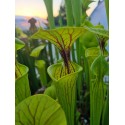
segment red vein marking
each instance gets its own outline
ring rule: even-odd
[[[59,45],[62,50],[63,50],[62,46],[58,40],[58,38],[54,35],[56,34],[52,34],[48,31],[47,31],[50,35],[56,39],[55,42]]]
[[[62,33],[65,31],[63,30],[61,34],[56,31],[55,32],[61,37],[63,46],[64,46],[64,50],[65,49],[64,40],[62,36]]]

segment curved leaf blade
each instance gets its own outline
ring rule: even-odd
[[[45,44],[44,44],[42,45],[41,45],[32,50],[31,54],[29,55],[33,57],[38,57],[41,51],[45,48]]]
[[[86,49],[85,54],[86,57],[94,57],[92,56],[96,57],[100,55],[101,53],[99,48],[95,47],[91,47],[91,48]]]
[[[93,47],[97,47],[99,45],[96,37],[94,34],[88,31],[86,32],[80,37],[80,41],[82,45],[85,49],[88,48]]]
[[[85,50],[85,56],[88,57],[96,57],[100,55],[101,53],[100,48],[96,47],[92,47]],[[104,51],[104,56],[108,56],[108,53],[106,49]]]
[[[62,77],[66,77],[64,76],[68,75],[68,73],[66,67],[64,67],[63,63],[57,63],[57,64],[50,66],[47,70],[48,73],[52,79],[56,79],[54,80],[56,81],[62,78]],[[70,74],[76,73],[80,66],[73,62],[69,62],[71,73]],[[82,69],[81,67],[80,72]]]
[[[91,71],[92,71],[94,75],[98,76],[99,81],[100,80],[103,79],[104,75],[108,73],[109,66],[107,61],[105,60],[104,56],[101,55],[97,57],[93,62],[91,66]]]
[[[84,28],[89,31],[95,34],[97,34],[104,37],[109,38],[109,31],[104,29],[104,26],[102,25],[98,25],[94,26],[90,21],[85,21],[83,25],[83,29]]]
[[[64,112],[59,104],[54,100],[53,99],[46,95],[40,94],[36,94],[38,95],[31,96],[26,99],[23,101],[18,105],[17,104],[16,111],[16,125],[22,124],[25,125],[66,125],[66,120]]]
[[[79,72],[83,71],[82,70],[82,67],[77,64],[72,62],[73,67],[74,65],[75,72],[73,72],[69,74],[62,76],[61,77],[62,70],[60,70],[62,67],[62,63],[55,64],[50,66],[47,70],[49,75],[52,79],[54,82],[54,84],[56,88],[56,92],[59,102],[64,110],[66,115],[67,120],[67,124],[70,125],[74,125],[75,111],[74,113],[75,109],[75,104],[74,100],[75,102],[76,88],[76,82]]]
[[[45,90],[44,94],[48,95],[49,96],[54,99],[58,98],[57,97],[56,93],[56,89],[54,83],[52,83],[52,85]]]
[[[36,39],[43,39],[48,40],[52,43],[60,50],[69,50],[74,42],[82,33],[86,31],[83,27],[65,27],[56,29],[48,30],[43,30],[41,27],[38,32],[36,32],[33,36],[32,34],[31,38]]]
[[[30,96],[31,94],[29,84],[28,75],[28,71],[29,71],[28,67],[27,67],[24,65],[17,63],[16,64],[16,75],[18,71],[18,77],[16,78],[15,85],[15,103],[16,105],[26,98]]]
[[[21,40],[17,38],[15,38],[15,49],[18,50],[24,47],[25,45],[25,43]]]
[[[85,29],[95,34],[97,34],[101,36],[103,36],[109,38],[109,32],[106,30],[102,28],[94,27],[92,27],[84,26]]]

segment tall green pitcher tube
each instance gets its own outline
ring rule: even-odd
[[[49,75],[52,79],[54,82],[56,89],[56,91],[59,103],[60,103],[65,113],[67,120],[67,125],[74,125],[75,109],[76,87],[76,82],[78,75],[78,73],[82,71],[82,67],[77,64],[73,62],[71,62],[72,65],[74,69],[74,72],[71,73],[63,76],[61,76],[62,72],[64,72],[63,67],[63,63],[59,63],[49,66],[47,70]]]

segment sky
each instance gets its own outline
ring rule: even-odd
[[[15,15],[24,16],[35,16],[46,19],[47,17],[47,13],[45,5],[43,0],[15,0]],[[57,16],[58,14],[59,9],[62,2],[62,0],[53,0],[53,6],[54,16]],[[88,15],[92,14],[91,13],[97,5],[97,2],[93,2],[95,3],[90,4],[90,8],[87,12]],[[99,0],[94,0],[97,1]]]
[[[47,17],[47,13],[44,2],[43,0],[15,0],[15,15],[24,16],[35,16],[40,17],[46,19]],[[62,0],[53,0],[53,4],[54,16],[57,16],[58,14],[59,8]]]

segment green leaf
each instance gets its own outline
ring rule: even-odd
[[[99,45],[96,37],[94,34],[88,31],[87,31],[84,33],[85,34],[80,37],[80,41],[82,45],[85,49],[88,48],[93,47],[97,47]]]
[[[106,97],[107,99],[107,85],[102,82],[98,82],[98,80],[91,80],[90,89],[90,112],[91,112],[90,115],[91,116],[90,123],[92,125],[101,125],[99,124],[103,123],[103,125],[109,125],[107,124],[108,122],[108,116],[107,107],[104,106],[108,106],[105,104],[108,104],[105,99]]]
[[[96,57],[100,55],[101,53],[100,48],[95,47],[91,47],[91,48],[86,49],[85,54],[86,57]],[[104,51],[104,56],[108,56],[108,53],[106,49]]]
[[[20,38],[19,39],[23,38],[27,38],[28,37],[20,28],[16,27],[16,31],[15,34],[16,32],[16,37]]]
[[[100,125],[102,113],[104,104],[104,96],[105,98],[104,91],[104,83],[102,82],[98,82],[97,80],[93,80],[93,82],[91,79],[90,92],[90,117],[91,115],[90,124],[93,125]]]
[[[52,79],[56,79],[54,80],[56,81],[61,78],[66,76],[67,75],[68,75],[66,68],[62,65],[64,65],[63,62],[62,63],[58,63],[54,65],[52,65],[52,69],[53,68],[52,70],[50,65],[49,69],[47,69],[48,73],[52,78]],[[77,64],[73,62],[69,62],[70,64],[69,63],[71,72],[70,74],[77,72],[78,68],[79,70],[79,65],[77,65]],[[80,71],[82,70],[81,68]]]
[[[70,125],[74,125],[75,111],[74,113],[75,108],[75,104],[76,90],[76,82],[78,75],[78,73],[82,71],[82,67],[77,64],[73,62],[71,64],[73,67],[75,71],[75,72],[62,76],[61,76],[65,70],[63,71],[62,67],[62,63],[60,63],[49,66],[47,70],[49,75],[54,82],[54,84],[56,88],[56,92],[59,102],[60,103],[62,107],[65,112],[67,120],[67,124]]]
[[[16,68],[15,66],[16,70],[15,72],[16,72],[15,90],[15,101],[16,105],[23,100],[31,95],[30,90],[28,78],[28,71],[29,71],[28,67],[27,67],[24,65],[17,63],[16,64]]]
[[[105,0],[105,5],[107,17],[108,24],[109,26],[109,0]]]
[[[101,79],[99,80],[103,79],[104,75],[108,73],[109,66],[107,61],[105,60],[104,56],[101,55],[97,57],[93,62],[91,66],[91,69],[92,73],[98,77],[98,79]]]
[[[62,27],[64,28],[60,28],[49,30],[43,30],[41,27],[38,32],[37,32],[32,36],[31,37],[31,38],[38,39],[44,39],[48,40],[52,43],[58,48],[61,55],[63,59],[64,63],[63,70],[65,70],[61,73],[63,73],[62,76],[74,72],[73,67],[72,68],[70,61],[71,63],[70,58],[70,51],[71,47],[74,42],[82,33],[86,31],[83,27]]]
[[[56,46],[60,51],[65,50],[70,50],[71,47],[75,40],[84,32],[86,31],[82,28],[84,27],[61,27],[63,28],[59,28],[50,30],[43,30],[41,27],[38,32],[37,32],[32,36],[31,37],[31,38],[36,39],[43,39],[48,40]]]
[[[107,97],[105,101],[103,112],[102,119],[102,125],[109,125],[109,88],[107,87],[108,88],[107,91]]]
[[[47,80],[46,67],[46,62],[43,60],[35,60],[35,66],[37,67],[38,71],[39,75],[40,73],[40,79],[42,87],[43,86],[47,86]]]
[[[29,55],[33,57],[38,57],[41,51],[45,48],[45,44],[44,44],[42,45],[41,45],[32,50],[31,54]]]
[[[45,90],[44,94],[48,95],[49,96],[54,99],[57,99],[56,90],[54,83],[52,83],[52,85]]]
[[[21,40],[17,38],[15,38],[15,46],[16,50],[18,50],[24,47],[25,45],[25,43]]]
[[[80,19],[82,9],[81,2],[81,0],[71,0],[72,10],[75,24],[75,26],[80,26],[81,24],[81,17]],[[78,17],[79,17],[79,18],[78,19]]]
[[[89,4],[93,2],[92,0],[81,0],[82,4],[82,12],[83,10],[82,14],[82,18],[81,16],[82,21],[80,22],[84,22],[85,20],[88,16],[86,12],[86,10],[90,8],[89,5]]]
[[[108,40],[109,36],[109,31],[104,29],[104,26],[102,25],[98,25],[94,26],[90,21],[85,20],[84,25],[83,23],[83,28],[91,32],[100,36],[106,37]]]
[[[44,39],[48,40],[52,43],[58,48],[61,55],[63,59],[64,63],[63,69],[61,70],[63,70],[61,76],[63,76],[67,74],[69,74],[75,71],[74,70],[74,69],[72,65],[71,66],[70,55],[70,49],[74,41],[84,32],[85,32],[84,28],[82,27],[65,27],[56,29],[48,30],[43,30],[41,27],[38,32],[37,32],[32,36],[31,37],[31,38],[36,39]]]
[[[20,104],[16,106],[16,110],[15,117],[16,115],[15,121],[16,119],[16,125],[67,125],[66,122],[66,120],[64,112],[59,104],[54,100],[53,99],[46,95],[40,94],[36,94],[38,95],[31,96],[26,99],[20,103]]]
[[[48,16],[49,25],[51,29],[55,28],[55,25],[53,13],[53,0],[43,0],[46,7],[47,12]]]
[[[86,49],[85,54],[86,58],[87,57],[93,56],[91,57],[95,56],[96,57],[100,55],[100,49],[96,47],[93,47]]]
[[[99,27],[100,28],[96,27],[92,27],[84,26],[85,29],[95,34],[97,34],[101,36],[103,36],[109,38],[109,32],[108,31],[104,29]]]
[[[92,0],[82,0],[83,7],[86,9],[87,9],[89,4],[93,2]]]
[[[81,114],[79,111],[76,111],[76,122],[79,123],[79,118]]]

